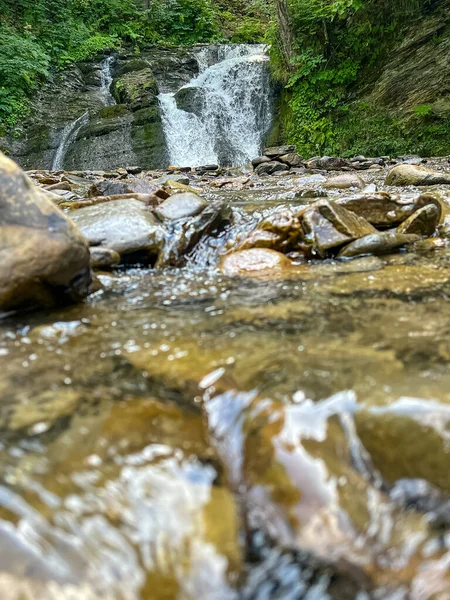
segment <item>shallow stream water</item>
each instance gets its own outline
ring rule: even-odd
[[[216,270],[213,257],[235,231],[202,245],[185,268],[162,271],[136,269],[100,275],[104,288],[80,306],[6,319],[0,325],[0,429],[0,598],[7,600],[168,600],[172,599],[341,600],[446,600],[450,598],[450,310],[450,248],[422,249],[381,258],[366,257],[347,262],[329,260],[299,263],[287,278],[229,279]],[[281,191],[270,188],[249,192],[210,192],[227,198],[235,210],[238,231],[280,204]]]

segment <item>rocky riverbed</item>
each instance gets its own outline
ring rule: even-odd
[[[0,454],[0,597],[7,599],[240,599],[299,598],[444,600],[450,596],[450,494],[448,428],[450,420],[449,317],[450,268],[448,160],[411,157],[336,161],[322,157],[310,163],[290,156],[292,164],[266,175],[261,168],[225,169],[214,166],[149,172],[133,166],[106,171],[30,171],[30,187],[18,171],[7,175],[10,213],[2,207],[2,261],[13,252],[6,233],[22,226],[21,269],[29,284],[10,289],[0,329],[2,444]],[[40,311],[13,312],[15,288],[23,294],[16,307],[40,305]],[[271,150],[268,162],[280,164],[288,153]],[[73,242],[81,248],[78,260],[68,264]],[[74,305],[74,290],[88,299]],[[80,243],[73,221],[87,241]]]

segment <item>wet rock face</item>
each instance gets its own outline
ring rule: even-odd
[[[32,306],[49,306],[79,301],[88,295],[91,279],[88,247],[77,227],[37,189],[33,185],[16,164],[0,153],[0,311]]]
[[[386,185],[395,186],[407,186],[411,185],[416,186],[424,186],[446,184],[450,184],[450,174],[429,169],[417,165],[405,164],[401,164],[390,170],[386,178],[385,183]]]

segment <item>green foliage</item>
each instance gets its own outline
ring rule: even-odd
[[[415,114],[420,117],[426,117],[430,115],[432,113],[433,109],[433,105],[431,104],[423,104],[421,105],[417,105],[414,109]]]
[[[213,41],[221,38],[217,22],[217,13],[211,0],[109,0],[0,0],[0,127],[3,131],[13,126],[26,112],[29,98],[34,88],[45,80],[50,70],[65,68],[73,63],[95,57],[126,44],[138,52],[141,47],[157,44],[168,46]]]
[[[417,15],[428,6],[428,0],[289,0],[288,4],[291,20],[290,26],[293,38],[293,55],[287,65],[278,31],[272,37],[273,46],[272,57],[278,78],[286,83],[287,95],[290,110],[284,124],[285,133],[289,141],[297,144],[300,153],[309,156],[321,153],[333,154],[358,147],[360,152],[362,147],[371,148],[379,154],[381,149],[391,148],[392,152],[402,145],[400,141],[403,134],[392,124],[396,133],[384,143],[382,136],[377,135],[374,127],[378,117],[367,115],[365,122],[377,142],[370,146],[362,140],[359,146],[351,137],[357,130],[357,122],[349,117],[348,99],[354,86],[359,82],[362,74],[367,78],[400,34],[406,17]],[[417,107],[417,117],[426,117],[431,110],[428,105]],[[343,122],[350,128],[344,136]],[[363,137],[366,132],[359,130]],[[347,146],[342,144],[345,137]]]

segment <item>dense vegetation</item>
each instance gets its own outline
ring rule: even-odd
[[[447,119],[443,121],[432,117],[429,105],[417,106],[410,116],[400,115],[354,99],[363,85],[369,83],[372,75],[394,45],[402,39],[406,26],[421,18],[437,4],[437,0],[277,0],[279,27],[274,36],[273,57],[277,76],[286,86],[282,115],[285,138],[297,144],[300,152],[308,156],[320,153],[347,155],[364,154],[368,155],[395,154],[414,151],[426,154],[448,154],[450,150],[450,125]]]
[[[0,126],[12,126],[28,110],[28,99],[34,88],[45,80],[52,70],[65,68],[73,62],[85,60],[107,50],[112,50],[124,45],[137,52],[144,47],[158,44],[167,46],[214,41],[248,42],[261,40],[264,33],[262,24],[267,4],[265,0],[253,0],[243,3],[235,0],[10,0],[0,0]]]

